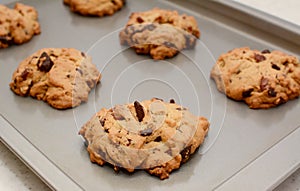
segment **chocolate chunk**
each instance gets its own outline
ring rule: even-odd
[[[38,69],[43,72],[49,72],[51,69],[54,63],[52,61],[46,52],[43,52],[39,59],[38,63],[37,66],[38,64]],[[40,63],[41,62],[43,63]]]
[[[255,58],[256,62],[258,62],[258,63],[263,61],[266,60],[266,57],[262,55],[258,54],[254,54],[254,60]]]
[[[150,128],[146,128],[148,129],[145,129],[141,131],[140,130],[140,135],[143,136],[150,136],[153,132],[154,131]]]
[[[189,146],[187,147],[180,152],[180,153],[182,157],[182,161],[180,162],[185,163],[189,158],[191,150],[191,146]]]
[[[121,115],[118,113],[114,113],[116,112],[112,113],[113,116],[115,120],[125,120],[125,118]]]
[[[143,119],[145,115],[143,108],[143,107],[137,100],[136,102],[135,100],[134,105],[136,112],[136,117],[137,117],[139,122],[141,122]]]
[[[155,138],[154,142],[161,142],[162,140],[161,136],[159,136]]]
[[[270,50],[266,49],[260,52],[263,54],[270,54],[272,52]]]
[[[176,45],[174,43],[170,42],[165,42],[162,44],[169,48],[173,48],[177,49]]]
[[[272,67],[272,68],[276,70],[280,70],[280,67],[275,64],[272,62],[271,61]]]
[[[242,93],[243,98],[246,98],[251,96],[251,94],[254,90],[254,88],[251,88],[247,90]]]
[[[138,23],[143,23],[144,21],[141,17],[137,17],[137,19],[136,19]]]
[[[163,102],[163,99],[159,98],[154,97],[156,98],[153,99],[159,100]]]
[[[9,37],[1,36],[0,37],[0,41],[1,43],[11,45],[13,41],[8,39],[10,38]]]
[[[104,127],[106,119],[106,118],[102,119],[100,121],[101,126],[103,126]]]
[[[79,68],[76,68],[76,71],[80,73],[82,75],[83,75],[83,71]]]
[[[150,31],[152,31],[157,27],[153,24],[149,24],[145,26],[144,29],[143,28],[141,32],[145,30],[146,29]]]
[[[111,0],[112,5],[113,4],[116,5],[118,4],[114,1],[116,0]]]
[[[170,102],[171,104],[175,104],[175,100],[173,99],[171,99]]]
[[[272,97],[276,97],[277,93],[273,88],[270,88],[268,91],[268,95]]]
[[[26,69],[22,72],[21,77],[23,80],[26,80],[29,73],[28,69]]]
[[[262,77],[260,84],[260,88],[262,92],[263,91],[267,89],[268,84],[269,80],[266,78]]]

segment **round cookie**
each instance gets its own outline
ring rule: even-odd
[[[40,34],[40,26],[38,22],[38,13],[33,7],[25,5],[20,3],[16,3],[14,9],[10,9],[4,5],[0,5],[0,48],[6,48],[13,44],[21,44],[27,42],[35,35]]]
[[[244,101],[250,108],[257,109],[265,109],[277,106],[300,96],[300,65],[299,60],[295,57],[279,51],[274,51],[270,52],[269,50],[260,51],[256,50],[251,50],[247,47],[243,48],[238,48],[221,55],[214,66],[211,72],[211,76],[215,81],[220,92],[224,92],[229,97],[238,101]]]
[[[150,54],[153,59],[160,60],[173,57],[180,51],[184,49],[189,49],[194,47],[198,38],[200,37],[200,32],[198,28],[197,22],[194,17],[185,15],[179,15],[177,11],[163,10],[164,9],[155,8],[145,12],[138,12],[132,13],[124,29],[119,33],[120,41],[122,45],[128,45],[133,48],[139,54]]]
[[[176,104],[172,101],[168,103],[154,97],[153,99],[144,101],[140,103],[136,101],[130,104],[118,105],[111,109],[103,108],[90,119],[82,128],[79,133],[83,136],[86,142],[91,161],[100,165],[107,163],[113,165],[115,172],[121,168],[131,172],[138,169],[142,169],[153,175],[160,177],[160,179],[166,179],[173,170],[180,168],[181,164],[187,161],[190,157],[202,143],[208,131],[209,123],[204,117],[197,117],[181,106]]]
[[[126,1],[127,0],[91,0],[87,1],[79,0],[63,0],[64,4],[70,6],[71,11],[78,13],[85,16],[96,16],[100,17],[108,15],[112,15],[119,10],[125,5]]]
[[[11,90],[18,95],[23,96],[30,96],[39,100],[43,100],[53,107],[59,109],[65,109],[77,106],[83,102],[88,100],[88,95],[91,89],[100,81],[101,75],[94,64],[92,64],[90,57],[84,54],[84,53],[72,48],[46,48],[38,51],[22,61],[14,73],[10,85]]]

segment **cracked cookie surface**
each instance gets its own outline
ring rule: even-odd
[[[87,0],[89,1],[83,0],[64,0],[63,2],[70,7],[71,11],[78,13],[85,16],[96,16],[100,17],[108,15],[112,15],[119,10],[125,5],[126,1],[127,0]]]
[[[150,174],[160,177],[160,179],[166,179],[173,170],[180,168],[181,164],[185,163],[189,158],[203,142],[209,127],[209,123],[206,118],[196,116],[191,113],[185,108],[172,102],[168,103],[164,102],[159,99],[155,98],[141,102],[134,101],[134,103],[122,105],[117,105],[113,108],[109,109],[103,108],[90,119],[82,128],[79,133],[83,136],[86,142],[91,161],[102,166],[106,163],[112,164],[114,170],[125,169],[130,173],[138,169],[146,170]]]
[[[152,10],[144,12],[138,12],[132,13],[124,29],[119,33],[120,41],[122,45],[128,45],[133,48],[139,54],[150,54],[153,59],[160,60],[167,58],[171,58],[175,56],[180,51],[184,49],[190,49],[194,47],[198,38],[200,37],[200,32],[198,28],[197,22],[194,17],[186,15],[185,14],[181,15],[176,11],[165,10],[157,8],[152,9]]]
[[[40,26],[38,22],[38,13],[33,7],[25,5],[20,3],[16,3],[14,9],[11,9],[3,5],[0,5],[0,48],[6,48],[13,44],[22,44],[29,41],[34,35],[40,34]]]
[[[92,88],[100,81],[101,75],[94,64],[92,64],[91,58],[78,50],[71,48],[46,48],[38,51],[30,56],[20,63],[17,69],[14,73],[10,85],[11,90],[18,95],[23,96],[30,96],[39,100],[43,100],[53,107],[59,109],[65,109],[75,107],[88,100],[88,95]]]
[[[227,53],[221,55],[214,66],[211,72],[211,77],[215,80],[218,89],[232,99],[239,101],[244,101],[250,108],[257,109],[265,109],[277,106],[291,100],[299,97],[300,93],[300,64],[298,58],[279,51],[275,51],[263,50],[265,51],[252,50],[247,47],[233,49]]]

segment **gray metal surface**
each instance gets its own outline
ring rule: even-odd
[[[41,35],[36,36],[28,43],[21,46],[14,46],[0,51],[0,115],[0,130],[1,140],[5,143],[53,188],[64,190],[73,188],[88,190],[197,190],[210,190],[223,187],[229,179],[229,184],[234,185],[234,178],[253,165],[270,165],[284,159],[288,161],[289,166],[274,166],[278,171],[274,178],[282,177],[299,167],[300,160],[293,150],[283,155],[273,153],[274,160],[257,160],[264,157],[269,149],[274,148],[285,138],[284,145],[294,144],[293,140],[300,140],[299,134],[294,135],[299,139],[288,138],[299,130],[300,120],[298,116],[300,109],[299,100],[291,101],[277,108],[266,110],[251,110],[244,104],[229,100],[222,94],[217,91],[214,83],[209,77],[209,73],[214,61],[220,54],[236,47],[247,46],[258,49],[279,49],[294,53],[299,57],[299,47],[278,37],[271,32],[267,36],[260,30],[221,16],[200,6],[194,6],[188,2],[184,4],[188,9],[165,1],[129,0],[127,6],[121,11],[110,17],[100,18],[86,18],[72,13],[58,0],[47,1],[29,0],[25,3],[33,5],[37,8],[42,29]],[[161,181],[141,171],[129,176],[123,173],[115,174],[110,167],[100,167],[90,162],[82,140],[78,135],[78,131],[81,125],[90,118],[93,113],[103,107],[110,107],[115,104],[138,100],[149,99],[153,97],[158,97],[166,99],[174,98],[181,104],[187,107],[196,114],[206,116],[211,121],[211,128],[205,143],[190,161],[179,170],[173,173],[169,179]],[[12,73],[23,59],[37,50],[45,47],[73,47],[86,52],[93,57],[93,61],[101,71],[103,75],[101,82],[95,90],[91,92],[89,102],[73,109],[60,111],[54,109],[42,102],[29,98],[24,98],[14,95],[8,87]],[[119,45],[118,36],[118,30],[123,26],[131,12],[147,10],[154,7],[158,7],[178,10],[193,15],[197,18],[202,33],[201,38],[194,50],[184,51],[175,58],[158,62],[153,61],[146,56],[138,56],[131,50]],[[255,168],[257,179],[266,180],[260,174],[260,168]],[[266,185],[272,186],[275,182],[272,178]],[[262,181],[257,184],[257,189],[266,183]]]

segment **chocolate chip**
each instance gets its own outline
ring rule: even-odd
[[[282,63],[284,64],[283,65],[285,66],[290,62],[286,61]]]
[[[8,39],[10,38],[9,37],[1,36],[0,37],[0,42],[4,44],[8,44],[8,45],[12,44],[13,41]]]
[[[116,0],[111,0],[111,2],[115,5],[116,5],[118,4],[114,1]]]
[[[183,109],[181,108],[176,108],[176,110],[181,111]]]
[[[170,102],[171,104],[175,104],[175,100],[173,99],[171,99]]]
[[[251,94],[254,90],[255,89],[251,88],[247,90],[242,93],[243,98],[246,98],[251,96]]]
[[[145,115],[143,108],[143,107],[137,100],[136,102],[135,100],[134,105],[136,112],[136,117],[137,117],[139,122],[141,122],[143,119]]]
[[[125,118],[121,115],[118,113],[112,113],[113,116],[115,120],[125,120]]]
[[[273,88],[270,88],[268,91],[268,95],[272,97],[276,97],[277,93]]]
[[[100,121],[101,126],[104,127],[106,119],[106,118],[102,119]]]
[[[260,52],[263,54],[270,54],[272,52],[270,50],[266,49]]]
[[[52,61],[46,52],[43,52],[39,59],[38,63],[37,66],[38,64],[38,69],[43,72],[49,72],[51,69],[54,63]],[[40,63],[41,62],[43,63]]]
[[[84,52],[81,52],[81,54],[83,57],[87,57],[86,56]]]
[[[159,136],[155,138],[154,142],[161,142],[162,140],[161,136]]]
[[[184,163],[188,160],[191,153],[190,154],[191,150],[191,146],[189,146],[187,147],[180,152],[180,153],[182,157],[182,163]]]
[[[144,29],[141,30],[144,31],[146,29],[150,31],[152,31],[157,27],[153,24],[150,24],[146,25]]]
[[[79,68],[76,68],[76,71],[80,73],[82,75],[83,75],[83,71]]]
[[[163,99],[159,98],[154,97],[156,98],[153,99],[159,100],[163,102]]]
[[[267,89],[268,84],[269,80],[266,78],[262,77],[260,84],[260,88],[262,92],[263,91]]]
[[[258,62],[258,63],[263,61],[266,60],[266,57],[262,55],[258,54],[254,54],[254,60],[255,58],[256,62]]]
[[[280,70],[280,67],[275,64],[272,62],[271,61],[272,67],[272,68],[276,70]]]
[[[141,17],[137,17],[136,19],[138,23],[143,23],[144,21]]]
[[[150,128],[146,128],[148,129],[145,129],[141,131],[140,130],[140,135],[143,136],[150,136],[153,132],[154,131]]]
[[[173,48],[177,49],[176,45],[174,43],[170,42],[165,42],[162,44],[169,48]]]
[[[24,80],[26,80],[29,73],[28,69],[25,69],[21,74],[21,78]]]

